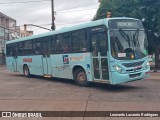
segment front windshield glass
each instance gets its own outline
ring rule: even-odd
[[[140,59],[146,57],[148,54],[147,47],[148,49],[148,44],[146,36],[144,30],[138,30],[140,29],[134,30],[126,30],[121,29],[117,30],[112,30],[110,31],[111,49],[111,53],[114,58],[121,60],[131,60]]]

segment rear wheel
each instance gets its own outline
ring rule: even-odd
[[[24,76],[29,77],[30,77],[30,73],[29,69],[27,65],[26,64],[23,68],[23,72]]]
[[[74,79],[77,84],[81,86],[88,86],[89,84],[88,80],[87,82],[87,77],[85,71],[81,68],[79,68],[75,70],[74,75]]]

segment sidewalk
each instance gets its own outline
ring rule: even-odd
[[[155,62],[150,62],[150,66],[151,72],[154,72],[155,68]],[[156,71],[159,72],[160,72],[160,68]]]
[[[160,73],[160,70],[157,70],[156,72],[152,69],[149,71],[152,73]]]
[[[156,80],[160,80],[160,72],[151,72],[150,75],[149,79],[148,77],[147,79]]]

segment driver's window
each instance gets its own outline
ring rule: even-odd
[[[92,40],[92,52],[94,57],[97,56],[98,56],[98,48],[97,41],[98,35],[96,34],[91,36],[93,37],[91,38]]]
[[[100,47],[99,46],[100,50],[101,56],[106,56],[107,55],[108,47],[108,43],[107,45],[108,41],[107,43],[107,37],[105,33],[99,33],[99,35]]]
[[[115,41],[115,37],[113,32],[111,30],[110,34],[111,48],[111,53],[113,57],[119,56],[116,54],[118,53],[118,49],[117,45]]]

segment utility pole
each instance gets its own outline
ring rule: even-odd
[[[51,29],[54,30],[55,30],[55,18],[54,14],[55,16],[54,7],[54,0],[51,0],[51,8],[52,20],[52,24]]]

